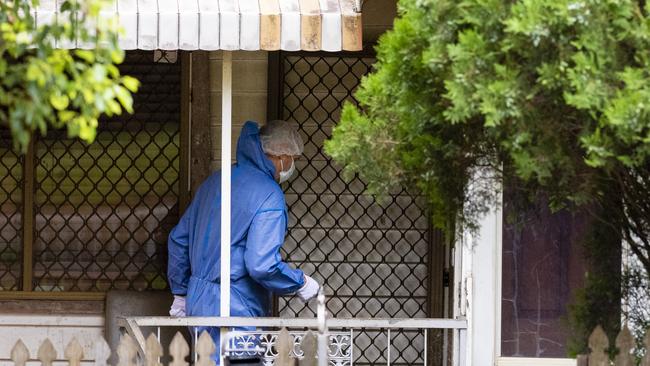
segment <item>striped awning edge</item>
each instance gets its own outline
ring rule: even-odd
[[[362,49],[362,18],[356,0],[112,0],[111,5],[101,12],[101,17],[115,17],[123,30],[119,40],[120,47],[126,50],[134,49],[151,50],[239,50],[332,51],[357,51]],[[37,26],[57,21],[63,0],[41,0],[39,6],[32,10]],[[55,45],[60,48],[87,48],[79,41],[60,41]]]

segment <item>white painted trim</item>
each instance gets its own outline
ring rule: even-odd
[[[496,214],[496,223],[495,234],[496,234],[494,250],[494,256],[496,263],[494,272],[495,274],[494,280],[496,297],[495,298],[495,312],[494,316],[495,320],[494,334],[495,346],[494,344],[495,354],[497,358],[501,356],[501,336],[502,314],[502,284],[503,274],[502,269],[503,247],[503,191],[502,187],[499,187],[498,208]]]
[[[260,50],[260,6],[258,0],[239,0],[240,22],[240,39],[239,44],[241,50],[247,50],[251,51]]]
[[[261,50],[262,15],[281,15],[279,19],[275,19],[271,27],[280,33],[273,33],[266,47],[277,48],[277,42],[284,51],[299,51],[301,47],[301,27],[303,16],[319,18],[320,29],[313,29],[314,35],[320,37],[310,50],[340,51],[347,38],[347,50],[361,51],[361,14],[353,10],[353,0],[311,0],[309,11],[301,13],[300,0],[109,0],[100,13],[99,20],[116,18],[122,30],[117,41],[121,49],[174,50]],[[41,0],[39,5],[32,12],[38,26],[66,21],[61,15],[61,0]],[[53,46],[66,49],[81,48],[92,48],[92,44],[82,42],[76,39],[55,41],[52,37]],[[353,27],[343,26],[345,19],[354,23]],[[274,6],[271,2],[275,2],[278,14],[273,13]]]
[[[0,358],[0,366],[13,366],[14,362],[10,359],[4,358]],[[69,366],[69,361],[53,361],[51,365],[54,366]],[[85,360],[80,362],[79,366],[92,366],[96,365],[95,360],[89,361],[85,361]],[[40,366],[43,364],[39,361],[27,361],[24,366]]]
[[[220,317],[230,317],[230,275],[231,271],[230,264],[230,253],[231,229],[230,225],[231,199],[231,152],[232,130],[232,52],[224,51],[222,62],[222,107],[221,148],[221,209],[220,248],[221,258],[220,263],[221,267],[220,280],[221,285],[220,292]],[[226,339],[225,336],[227,332],[227,328],[222,328],[221,333],[221,340]],[[223,351],[220,354],[221,365],[225,364],[223,357]]]
[[[2,313],[0,317],[0,366],[10,366],[14,364],[8,359],[11,354],[11,349],[18,340],[22,340],[30,352],[34,356],[40,345],[46,338],[50,340],[57,354],[61,357],[71,339],[76,338],[82,347],[85,361],[93,361],[95,357],[95,343],[104,336],[105,318],[101,315],[57,315],[35,314],[20,314]],[[36,366],[35,362],[27,364]],[[63,362],[57,364],[63,366]]]
[[[207,50],[215,50],[219,49],[220,41],[220,15],[219,2],[211,0],[198,0],[199,8],[199,31],[198,29],[199,36],[198,49]]]
[[[153,50],[158,48],[158,33],[159,29],[158,8],[157,1],[151,0],[137,0],[137,41],[138,49],[147,50]]]
[[[194,1],[179,1],[178,4],[179,11],[178,18],[178,48],[182,50],[194,50],[198,49],[200,40],[199,33],[200,19],[199,5],[198,0]]]
[[[462,243],[457,243],[452,249],[452,265],[454,269],[453,300],[453,308],[452,310],[454,319],[466,318],[465,303],[461,296],[464,292],[462,271],[463,267],[462,252],[463,254]],[[466,354],[464,351],[461,355],[460,336],[459,332],[452,332],[452,344],[454,345],[452,349],[452,361],[454,365],[458,365],[457,360],[464,359]]]
[[[468,323],[468,327],[464,345],[460,350],[460,358],[465,360],[465,365],[472,366],[473,356],[475,352],[473,348],[474,330],[474,316],[473,275],[474,271],[473,264],[473,250],[472,239],[468,232],[463,238],[460,247],[462,268],[461,277],[461,286],[460,293],[461,313],[465,315]]]
[[[301,36],[300,29],[301,21],[299,0],[279,0],[280,7],[282,16],[281,21],[281,49],[285,51],[300,51],[300,40]]]
[[[138,47],[138,6],[136,0],[117,0],[117,8],[116,13],[118,17],[118,22],[122,31],[118,39],[119,47],[126,50],[137,49]]]
[[[237,0],[218,0],[220,15],[220,49],[225,50],[238,50],[240,45],[239,43],[240,39],[240,19],[239,4]]]
[[[318,318],[288,318],[244,317],[185,317],[181,318],[171,317],[132,317],[131,320],[140,327],[154,327],[161,326],[184,327],[208,326],[215,327],[276,327],[299,328],[318,328]],[[465,329],[467,325],[466,321],[461,319],[415,318],[329,318],[326,325],[331,328],[366,328],[395,329]],[[125,318],[120,318],[117,323],[125,325]]]
[[[167,50],[175,50],[179,49],[180,17],[180,11],[179,2],[176,0],[158,0],[158,49]]]
[[[478,232],[474,233],[462,228],[456,250],[461,251],[460,258],[460,278],[456,284],[459,288],[458,299],[458,314],[466,316],[468,324],[465,352],[466,358],[466,365],[485,366],[495,365],[500,346],[500,295],[501,237],[502,207],[498,205],[482,216],[478,223],[479,227]],[[475,174],[474,181],[484,189],[486,184],[493,184],[494,173],[489,171],[480,171]],[[496,184],[493,188],[497,193],[501,191],[501,184]]]
[[[498,357],[496,364],[498,366],[519,366],[523,365],[530,366],[577,366],[577,359],[542,358],[527,358],[505,357]]]
[[[342,47],[341,18],[341,14],[340,5],[338,0],[319,0],[319,2],[322,14],[322,38],[321,43],[323,51],[329,51],[334,52],[341,51]]]
[[[103,327],[105,323],[105,320],[103,316],[71,316],[49,315],[34,315],[12,314],[0,314],[0,327],[17,326],[44,327]]]

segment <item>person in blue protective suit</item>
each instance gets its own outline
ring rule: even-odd
[[[231,240],[231,316],[252,317],[270,316],[272,293],[283,295],[295,293],[305,302],[317,295],[320,286],[315,280],[282,261],[280,250],[287,232],[288,216],[283,192],[279,184],[289,179],[295,169],[295,160],[303,153],[303,143],[296,129],[286,121],[272,121],[260,129],[256,123],[248,121],[242,128],[238,143],[236,156],[237,162],[232,168]],[[221,174],[216,171],[200,186],[191,203],[175,228],[171,231],[168,241],[168,277],[174,300],[169,314],[173,316],[220,316],[220,250]],[[208,330],[218,347],[219,330],[215,328],[203,328]]]

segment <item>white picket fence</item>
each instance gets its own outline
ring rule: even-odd
[[[590,353],[586,355],[580,355],[577,362],[578,366],[633,366],[638,365],[634,351],[636,350],[636,343],[634,338],[627,326],[624,326],[615,339],[614,343],[617,353],[614,359],[610,360],[608,353],[610,346],[610,342],[604,330],[601,326],[597,326],[591,334],[588,342]],[[650,330],[646,332],[643,342],[643,350],[636,351],[643,351],[644,354],[638,366],[650,366]]]
[[[393,351],[393,340],[405,331],[420,332],[423,352],[422,365],[427,366],[427,348],[429,331],[436,329],[446,329],[452,332],[453,336],[452,366],[464,366],[464,358],[458,356],[465,351],[465,338],[467,323],[465,319],[444,319],[422,318],[399,319],[395,318],[328,318],[326,324],[326,333],[321,333],[322,322],[313,318],[248,318],[226,317],[193,317],[181,318],[159,317],[134,317],[121,319],[118,323],[144,348],[146,339],[144,329],[154,329],[154,334],[161,333],[161,328],[183,328],[212,327],[224,329],[231,329],[241,327],[251,327],[259,329],[275,329],[284,328],[294,330],[290,332],[297,350],[296,357],[300,355],[299,347],[305,335],[303,329],[318,329],[318,340],[322,340],[322,336],[326,337],[325,344],[329,360],[328,366],[350,366],[357,360],[353,359],[355,338],[362,330],[384,333],[387,342],[376,345],[381,349],[385,360],[378,363],[390,366],[395,357],[390,357]],[[258,339],[252,342],[261,344],[264,349],[262,353],[270,357],[264,359],[264,366],[278,365],[271,360],[277,355],[272,351],[274,339],[268,338],[274,331],[251,331]],[[231,332],[223,350],[241,352],[247,348],[241,345],[252,343],[241,336],[246,332]]]
[[[162,366],[161,359],[165,356],[170,356],[169,366],[188,366],[187,359],[199,366],[215,365],[214,359],[221,357],[259,357],[263,366],[352,366],[354,362],[354,345],[355,329],[386,331],[387,341],[385,352],[387,366],[391,364],[392,332],[411,331],[421,331],[423,335],[422,343],[424,366],[427,366],[427,336],[431,329],[447,329],[453,332],[453,350],[452,365],[462,366],[464,359],[460,355],[465,346],[464,342],[467,323],[465,319],[409,319],[377,318],[367,319],[351,318],[343,319],[326,317],[324,296],[320,295],[318,301],[317,318],[250,318],[228,317],[189,317],[183,318],[161,317],[142,317],[118,318],[117,324],[124,332],[115,351],[118,361],[116,366]],[[14,366],[26,366],[27,362],[40,361],[41,366],[52,366],[55,361],[63,361],[71,366],[78,366],[90,364],[84,356],[84,349],[76,339],[72,339],[64,350],[63,360],[49,339],[45,339],[35,353],[31,353],[21,339],[16,342],[11,352],[11,359]],[[105,339],[99,338],[90,349],[95,366],[107,366],[111,351]],[[190,346],[180,332],[176,332],[165,353],[161,342],[161,328],[193,329],[193,355]],[[208,332],[197,334],[197,327],[212,327],[227,330],[221,340],[220,355],[216,355],[217,348]],[[155,332],[146,337],[143,328],[155,328]],[[242,327],[258,329],[253,331],[241,331]]]
[[[318,366],[317,347],[317,336],[309,330],[302,338],[299,346],[300,352],[296,352],[296,346],[294,338],[284,327],[275,337],[274,344],[275,355],[273,364],[277,366],[293,366],[297,364],[301,366]],[[160,360],[165,354],[159,339],[151,333],[145,342],[143,361],[138,355],[139,347],[135,339],[128,334],[124,334],[121,339],[116,351],[119,360],[116,366],[162,366]],[[35,353],[32,355],[22,340],[18,340],[11,351],[11,359],[14,366],[25,366],[27,362],[37,360],[43,366],[52,366],[55,360],[61,360],[50,340],[46,338]],[[194,364],[198,366],[215,366],[214,357],[216,348],[211,337],[207,332],[203,332],[198,338],[195,349],[197,357]],[[190,346],[183,336],[178,331],[169,345],[167,354],[172,357],[169,366],[188,366],[187,360],[190,355]],[[71,366],[80,366],[84,357],[83,349],[77,339],[72,339],[65,348],[63,360]],[[108,366],[107,360],[112,353],[105,339],[100,339],[95,345],[94,351],[95,366]]]

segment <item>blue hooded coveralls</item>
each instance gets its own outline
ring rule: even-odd
[[[243,127],[238,141],[236,157],[238,162],[232,168],[231,241],[231,316],[252,317],[270,316],[272,292],[280,295],[294,293],[304,285],[304,276],[301,270],[292,268],[281,259],[280,251],[287,229],[287,210],[283,191],[274,178],[275,167],[262,150],[258,124],[248,121]],[[216,171],[201,185],[191,203],[177,225],[170,233],[168,243],[169,258],[167,275],[173,295],[186,296],[186,316],[220,316],[220,245],[221,173]],[[219,350],[219,328],[198,328],[199,333],[208,330]]]

